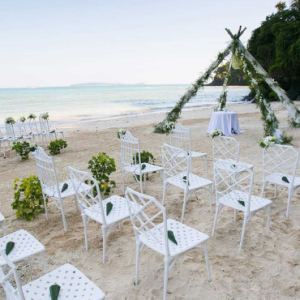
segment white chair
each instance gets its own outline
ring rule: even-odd
[[[44,201],[46,216],[47,220],[49,219],[48,215],[48,211],[46,203],[46,198],[51,197],[54,201],[57,208],[61,210],[62,218],[65,231],[67,231],[67,226],[64,213],[63,206],[63,200],[67,197],[74,196],[76,207],[78,211],[77,203],[75,195],[75,191],[72,184],[71,179],[60,183],[58,180],[53,158],[47,155],[44,150],[39,146],[34,155],[37,168],[38,174],[41,184]],[[68,185],[68,188],[62,192],[62,189],[65,183]]]
[[[3,234],[4,235],[6,235],[6,225],[4,216],[0,213],[0,223],[2,228]]]
[[[44,246],[28,232],[22,229],[9,234],[4,236],[0,238],[0,250],[2,251],[6,249],[6,244],[9,242],[14,242],[15,246],[9,255],[10,260],[15,263],[22,263],[26,262],[31,263],[35,263],[39,264],[43,266],[46,273],[47,273],[47,267],[44,254],[45,250]],[[6,262],[3,257],[0,256],[0,266],[5,266]],[[40,256],[41,261],[31,258],[35,256]]]
[[[47,137],[49,138],[49,142],[51,142],[52,138],[52,135],[56,136],[55,137],[56,140],[59,134],[63,136],[61,137],[64,138],[64,136],[63,131],[57,130],[50,130],[49,122],[48,119],[43,118],[43,115],[45,114],[40,114],[39,119],[39,121],[41,129],[42,136],[45,136],[47,142]]]
[[[19,124],[23,122],[21,122],[18,120],[16,124],[7,124],[5,119],[5,126],[7,135],[10,140],[10,141],[15,142],[27,140],[31,140],[31,137],[27,135],[25,131],[24,132],[23,124],[21,125]]]
[[[140,191],[143,192],[143,176],[144,178],[144,184],[146,189],[146,177],[147,173],[150,173],[159,171],[163,172],[165,170],[161,167],[147,163],[142,163],[141,160],[139,139],[133,137],[131,133],[127,130],[124,136],[120,134],[121,148],[122,170],[123,193],[125,194],[125,177],[127,172],[133,175],[136,181],[140,183]]]
[[[6,137],[8,136],[3,136],[1,130],[0,131],[0,155],[1,153],[1,147],[2,145],[3,157],[6,158],[5,147],[5,142],[7,145],[9,150],[10,148],[11,150],[10,141],[11,141],[10,138]]]
[[[165,208],[153,197],[139,193],[127,187],[126,193],[126,197],[129,208],[131,220],[136,238],[136,265],[135,284],[138,285],[139,261],[139,257],[145,245],[151,249],[164,256],[164,262],[165,266],[164,275],[164,286],[163,299],[166,300],[168,276],[171,270],[174,265],[182,255],[191,250],[200,250],[204,252],[205,256],[208,279],[209,283],[211,280],[207,247],[207,243],[209,236],[172,219],[167,219]],[[168,239],[168,231],[172,231],[177,242],[177,246],[175,243]]]
[[[192,161],[194,158],[201,157],[203,160],[205,164],[206,170],[206,179],[208,176],[207,157],[207,153],[198,152],[192,151],[191,138],[191,131],[190,129],[185,127],[180,123],[176,123],[175,125],[172,129],[170,133],[170,145],[175,147],[180,148],[189,154],[191,160],[191,164],[190,171],[192,171]]]
[[[190,165],[189,161],[190,161],[188,154],[181,149],[164,144],[162,148],[162,158],[164,170],[164,175],[163,188],[164,186],[162,204],[163,206],[168,188],[172,185],[184,190],[184,198],[182,212],[181,222],[183,222],[186,204],[190,196],[198,190],[201,189],[206,189],[210,194],[210,209],[212,212],[212,204],[213,182],[205,178],[200,177],[194,174],[189,172]]]
[[[33,139],[35,142],[37,137],[38,142],[39,146],[42,142],[42,146],[44,147],[44,141],[43,137],[42,132],[39,131],[38,128],[36,120],[32,118],[28,118],[29,120],[28,124],[30,132],[29,133],[30,137],[31,135]]]
[[[271,200],[252,195],[253,179],[253,171],[247,167],[243,162],[235,163],[234,168],[231,161],[225,160],[218,160],[214,165],[214,180],[216,188],[216,210],[212,234],[213,237],[215,231],[218,215],[222,208],[224,206],[244,212],[244,219],[240,245],[240,250],[242,247],[243,241],[247,223],[248,223],[252,216],[259,210],[266,209],[267,213],[267,234],[269,234],[270,216],[270,209],[272,202]],[[236,222],[236,213],[234,219]]]
[[[80,171],[73,168],[69,167],[70,176],[72,181],[78,203],[79,203],[83,220],[86,252],[88,250],[87,227],[90,219],[102,224],[103,242],[103,263],[105,262],[106,246],[106,241],[109,235],[115,226],[119,224],[119,229],[121,230],[122,221],[130,217],[126,199],[122,197],[114,195],[102,201],[98,182],[87,172]],[[109,214],[107,216],[107,207],[108,203],[112,203],[113,207]],[[88,182],[89,189],[85,188]]]
[[[0,280],[6,294],[8,300],[46,300],[50,299],[50,286],[55,285],[60,285],[59,298],[57,299],[64,300],[78,299],[85,300],[101,300],[105,299],[105,295],[102,290],[98,287],[81,272],[71,264],[66,264],[31,282],[23,286],[22,286],[18,275],[16,266],[14,265],[9,256],[6,255],[4,251],[1,251],[2,259],[6,261],[6,263],[9,267],[9,271],[5,274],[3,269],[0,266]],[[16,287],[14,287],[10,281],[10,278],[14,280]]]
[[[266,148],[263,151],[263,181],[262,192],[261,196],[263,196],[266,187],[268,183],[275,184],[275,191],[274,195],[276,198],[276,193],[277,185],[285,186],[288,190],[288,196],[286,218],[290,217],[289,216],[289,212],[290,202],[293,195],[296,189],[300,187],[300,177],[296,177],[297,168],[299,159],[299,153],[294,147],[290,146],[278,145],[277,144]],[[286,181],[282,180],[285,179]]]

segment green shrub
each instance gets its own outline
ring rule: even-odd
[[[23,160],[27,160],[29,157],[29,153],[34,151],[37,149],[37,145],[35,144],[31,144],[25,141],[23,142],[14,142],[13,145],[12,150],[15,150],[20,156],[22,161]]]
[[[67,142],[61,139],[57,140],[55,140],[50,142],[49,146],[47,147],[51,154],[54,155],[60,154],[60,150],[61,150],[67,147]]]
[[[116,171],[116,168],[114,159],[109,157],[106,153],[103,152],[98,154],[98,156],[93,156],[91,160],[89,162],[88,169],[90,169],[92,174],[94,178],[98,181],[100,190],[105,195],[109,195],[112,190],[116,185],[115,181],[110,181],[109,176],[112,173]]]
[[[143,163],[155,164],[155,160],[154,155],[147,151],[142,151],[140,154],[141,162],[141,166],[143,171]],[[136,162],[138,165],[139,161],[139,157],[138,153],[135,153],[133,156],[133,161],[134,165]],[[146,180],[150,179],[148,177],[148,175],[150,173],[146,173]],[[140,176],[136,175],[137,179],[140,180]],[[153,173],[155,173],[154,171]]]
[[[28,178],[23,178],[21,184],[19,184],[19,179],[15,177],[14,184],[14,190],[16,191],[14,194],[14,201],[11,205],[14,210],[17,210],[16,214],[17,218],[21,218],[30,221],[35,218],[37,213],[43,212],[45,211],[43,198],[42,191],[40,183],[39,178],[31,174]]]

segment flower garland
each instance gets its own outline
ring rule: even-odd
[[[6,124],[15,124],[16,122],[12,117],[8,117],[6,120]]]
[[[165,119],[155,127],[154,132],[157,133],[169,133],[167,124],[172,122],[176,123],[181,114],[181,112],[185,104],[190,101],[194,97],[195,97],[199,89],[203,88],[205,82],[208,80],[212,73],[220,64],[228,54],[232,51],[233,43],[230,43],[224,51],[219,54],[216,61],[212,63],[206,72],[200,77],[196,81],[180,99],[175,106],[167,115]]]
[[[32,113],[28,116],[28,119],[36,119],[36,115]]]
[[[212,137],[210,138],[213,138],[219,136],[224,136],[223,132],[219,129],[217,129],[213,131],[210,136]]]
[[[258,142],[259,146],[263,148],[267,148],[274,145],[277,141],[277,138],[272,136],[268,136],[264,138],[261,138]]]
[[[49,115],[47,111],[46,113],[41,114],[41,118],[45,120],[48,120],[49,119]]]
[[[117,133],[117,136],[120,140],[121,136],[122,136],[126,134],[126,131],[122,129],[119,129]]]

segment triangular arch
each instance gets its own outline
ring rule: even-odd
[[[188,90],[180,99],[172,110],[168,113],[166,118],[156,126],[154,132],[159,133],[167,133],[170,129],[172,123],[175,123],[180,116],[182,108],[188,102],[196,95],[199,89],[203,88],[204,84],[221,63],[230,53],[240,61],[243,70],[248,80],[250,87],[256,91],[255,100],[260,107],[264,121],[265,135],[271,135],[277,137],[278,141],[282,143],[289,141],[289,138],[285,136],[279,128],[279,122],[271,108],[269,102],[264,99],[259,86],[257,79],[263,79],[276,94],[281,102],[288,111],[291,124],[295,127],[300,126],[300,112],[295,105],[289,98],[277,82],[275,82],[244,46],[240,40],[240,38],[246,29],[240,26],[238,33],[234,36],[229,29],[225,29],[232,39],[232,40],[223,52],[219,53],[217,59],[209,67],[203,75],[196,80]],[[225,90],[224,88],[223,93],[219,99],[222,101]]]

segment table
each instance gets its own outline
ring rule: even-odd
[[[217,112],[213,112],[211,116],[210,122],[208,128],[207,133],[210,134],[215,130],[218,129],[222,131],[225,136],[235,135],[232,132],[232,128],[238,135],[238,133],[242,133],[239,126],[238,116],[236,112],[229,112],[219,111]]]

